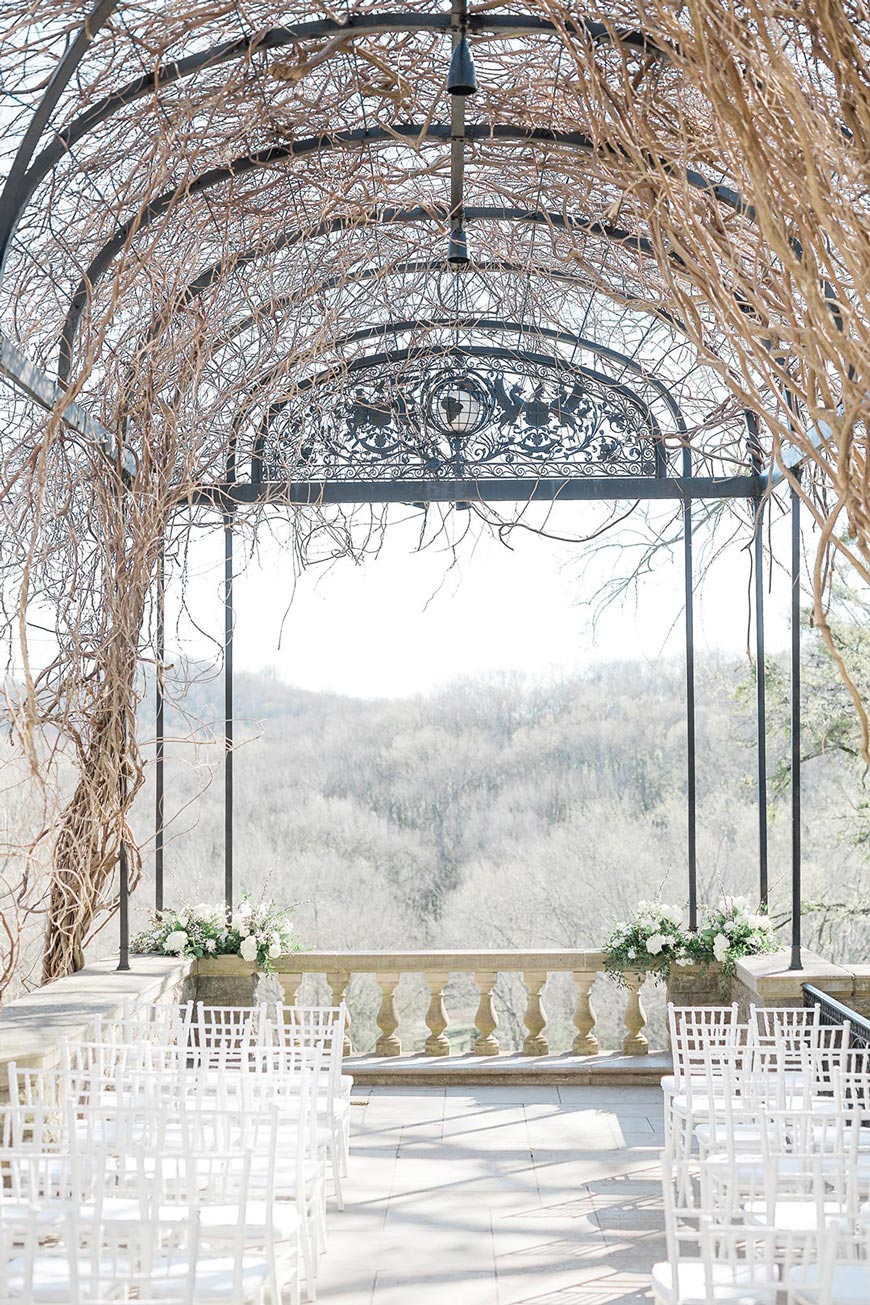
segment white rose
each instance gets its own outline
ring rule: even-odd
[[[771,923],[768,916],[761,914],[756,914],[749,917],[748,922],[751,928],[764,932],[771,930]]]
[[[715,958],[720,963],[725,959],[730,947],[730,941],[726,934],[720,932],[714,939],[713,946],[713,950]]]
[[[183,930],[175,930],[166,937],[164,944],[164,951],[168,953],[174,953],[179,954],[183,952],[188,945],[188,934]]]
[[[200,919],[213,919],[219,914],[222,908],[217,907],[212,904],[202,902],[195,905],[192,909],[194,916]]]
[[[243,959],[249,962],[256,960],[258,947],[256,939],[249,935],[244,938],[240,946],[240,953]]]
[[[280,956],[282,950],[280,944],[277,942],[272,942],[267,953],[271,959],[275,959]]]
[[[732,920],[728,920],[723,923],[723,929],[724,933],[730,935],[733,931],[736,926],[736,922]]]
[[[666,939],[660,934],[655,934],[646,941],[646,948],[649,954],[656,955],[660,953],[665,945]]]

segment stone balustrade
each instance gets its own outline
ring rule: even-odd
[[[477,1056],[498,1056],[501,1051],[494,991],[499,974],[519,974],[528,992],[521,1053],[532,1058],[548,1055],[547,1016],[541,994],[550,974],[570,973],[577,991],[573,1020],[576,1031],[571,1050],[580,1057],[599,1054],[592,987],[604,970],[604,956],[598,951],[514,951],[306,952],[280,957],[275,970],[288,1004],[292,1004],[305,974],[325,977],[336,1004],[344,998],[352,975],[373,975],[382,995],[376,1018],[378,1033],[374,1054],[385,1059],[403,1055],[394,993],[402,975],[422,975],[430,994],[425,1020],[429,1034],[422,1049],[425,1056],[440,1057],[450,1055],[450,1016],[444,993],[450,976],[472,976],[478,991],[478,1005],[474,1021],[476,1036],[471,1053]],[[622,1053],[634,1056],[647,1054],[648,1043],[643,1031],[647,1021],[640,996],[645,974],[640,972],[624,974],[627,987]],[[200,962],[200,969],[220,967],[220,960]],[[352,1030],[348,1031],[345,1054],[352,1054]]]

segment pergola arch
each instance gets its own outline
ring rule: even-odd
[[[470,13],[464,0],[433,12],[430,0],[347,0],[347,15],[313,20],[303,0],[289,0],[278,22],[264,0],[209,16],[176,0],[128,7],[123,0],[89,0],[74,12],[60,0],[42,0],[38,23],[25,0],[9,0],[17,8],[13,37],[32,51],[27,88],[4,144],[9,167],[0,203],[0,306],[6,312],[0,369],[55,414],[45,447],[65,422],[85,438],[94,430],[120,475],[104,484],[90,463],[87,472],[121,574],[135,538],[152,562],[167,516],[182,501],[219,511],[230,536],[233,511],[244,502],[283,501],[275,489],[219,480],[234,411],[292,404],[320,362],[343,384],[379,357],[387,368],[401,351],[502,348],[514,363],[533,339],[540,360],[559,358],[572,331],[601,351],[622,337],[641,368],[685,399],[695,381],[748,415],[750,452],[738,475],[661,477],[684,515],[688,698],[691,705],[692,501],[696,497],[741,498],[757,517],[775,482],[789,478],[794,505],[807,500],[834,547],[870,576],[865,430],[870,296],[860,252],[866,213],[859,150],[867,132],[860,79],[870,63],[870,39],[801,1],[784,16],[753,3],[753,23],[735,23],[730,6],[682,8],[652,0],[641,21],[629,0],[575,14],[560,0],[515,0]],[[512,287],[500,299],[455,308],[439,321],[413,279],[443,265],[448,229],[452,259],[468,253],[463,225],[476,224],[471,261]],[[104,606],[132,636],[119,669],[110,639],[98,673],[131,685],[138,633],[153,577],[142,570],[127,594],[120,583],[102,594]],[[479,69],[479,100],[442,99],[449,44],[467,32]],[[838,495],[830,513],[800,487],[782,449],[794,449]],[[342,502],[334,486],[290,484],[284,502]],[[101,805],[123,827],[124,804],[105,777]],[[48,366],[59,345],[63,394],[23,354]],[[475,489],[442,481],[432,498],[455,503]],[[854,508],[855,545],[835,528],[840,513]],[[716,412],[703,394],[695,403],[715,439]],[[546,266],[576,260],[576,281]],[[544,258],[533,236],[549,227],[553,233]],[[584,320],[585,297],[608,306]],[[629,492],[601,477],[596,493]],[[686,860],[695,866],[692,814]],[[64,474],[85,475],[70,456]],[[32,467],[21,449],[15,469]]]
[[[414,143],[415,150],[451,141],[454,128],[448,123],[399,123],[386,128],[364,128],[305,139],[239,156],[227,164],[209,170],[175,189],[164,191],[121,225],[90,260],[72,294],[62,330],[59,350],[58,373],[61,382],[69,381],[75,335],[87,303],[111,265],[134,234],[138,235],[179,204],[232,180],[290,160],[356,146],[395,145],[398,139]],[[591,138],[579,132],[560,132],[539,128],[526,128],[503,123],[497,124],[471,124],[464,129],[468,142],[501,143],[507,142],[544,147],[554,146],[596,156],[600,151]],[[712,183],[692,168],[684,174],[688,186],[743,215],[751,217],[751,211],[732,188]],[[616,228],[613,236],[621,243],[634,243],[629,235]],[[474,220],[475,206],[462,206],[465,219]],[[651,241],[637,247],[654,252]],[[604,148],[614,164],[619,158]],[[500,212],[506,218],[510,211],[504,207]],[[567,225],[563,220],[552,225]],[[216,265],[214,275],[221,274]]]
[[[49,123],[49,119],[86,50],[123,0],[101,0],[71,43],[69,52],[33,114],[31,126],[20,146],[0,196],[0,277],[10,239],[24,210],[39,185],[72,147],[124,108],[179,81],[228,62],[330,36],[348,40],[392,32],[430,31],[450,35],[452,18],[449,12],[350,15],[346,20],[323,18],[269,29],[239,40],[229,41],[160,66],[108,94],[56,133],[55,139],[34,158],[34,152]],[[599,44],[614,42],[629,49],[667,57],[668,51],[640,29],[621,28],[615,24],[589,20],[580,15],[567,20],[566,29]],[[538,16],[484,14],[469,14],[468,27],[473,36],[488,33],[514,39],[531,34],[557,34],[559,29],[550,19]]]

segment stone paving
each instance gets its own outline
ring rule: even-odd
[[[612,1305],[647,1300],[650,1265],[665,1255],[657,1164],[663,1129],[661,1089],[648,1087],[460,1086],[441,1088],[376,1087],[356,1089],[350,1177],[346,1181],[346,1211],[329,1215],[330,1243],[318,1284],[318,1299],[326,1305]]]

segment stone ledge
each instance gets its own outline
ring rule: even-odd
[[[11,1062],[27,1067],[49,1067],[59,1062],[61,1045],[65,1039],[85,1040],[96,1016],[110,1018],[121,1015],[125,1005],[159,1001],[162,997],[179,992],[192,972],[191,960],[148,955],[130,957],[130,972],[117,972],[117,960],[97,961],[77,973],[39,988],[0,1009],[0,1095],[7,1091],[5,1066]]]
[[[663,1076],[672,1073],[672,1062],[668,1054],[659,1051],[637,1057],[615,1052],[584,1057],[569,1054],[538,1057],[511,1055],[492,1057],[461,1056],[429,1057],[422,1054],[389,1058],[360,1055],[345,1058],[344,1067],[358,1086],[446,1086],[458,1084],[493,1085],[508,1083],[527,1086],[545,1084],[558,1086],[623,1085],[659,1084]]]
[[[805,949],[802,954],[803,967],[799,970],[789,970],[790,954],[785,948],[776,952],[743,958],[736,963],[735,976],[748,992],[750,999],[763,1006],[774,1005],[803,1005],[802,986],[810,984],[847,1003],[853,994],[855,979],[850,969],[836,965]]]

